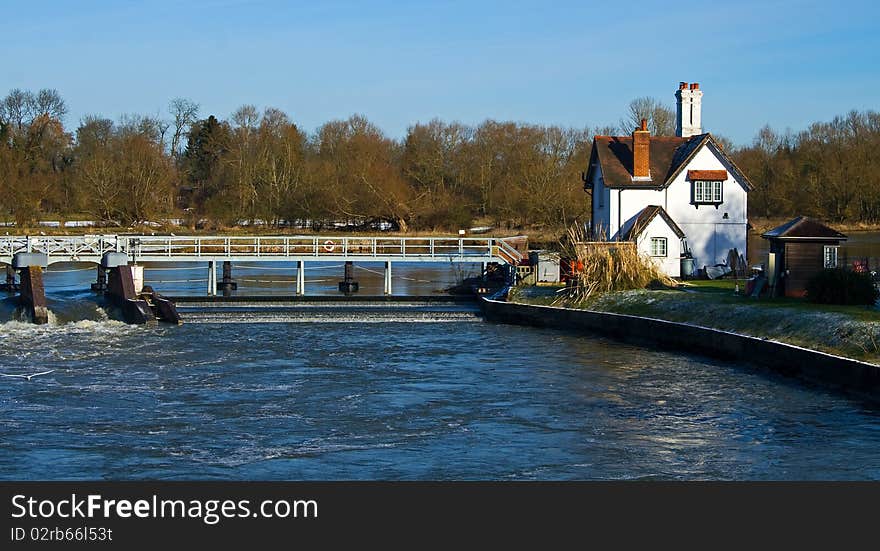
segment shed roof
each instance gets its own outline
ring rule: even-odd
[[[820,222],[812,218],[804,216],[799,216],[762,234],[763,238],[770,239],[793,240],[832,240],[837,241],[846,240],[847,236]]]

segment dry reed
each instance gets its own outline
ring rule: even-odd
[[[674,279],[662,272],[652,259],[639,253],[634,241],[591,241],[583,225],[575,224],[567,231],[567,240],[561,243],[567,257],[577,259],[578,269],[565,291],[555,303],[576,306],[582,304],[595,295],[602,293],[659,286],[666,287],[677,285]]]

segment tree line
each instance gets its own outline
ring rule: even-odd
[[[182,218],[191,226],[218,229],[257,219],[274,226],[307,225],[318,230],[333,221],[350,221],[368,227],[382,221],[400,230],[453,230],[483,224],[495,227],[558,230],[590,216],[589,196],[583,192],[580,176],[587,166],[592,134],[627,134],[645,117],[654,135],[671,135],[674,130],[674,111],[652,97],[633,100],[617,127],[570,128],[488,120],[476,126],[438,120],[413,124],[402,139],[392,139],[362,115],[325,123],[313,132],[305,132],[281,110],[244,105],[228,118],[201,117],[199,104],[181,97],[170,102],[166,116],[123,116],[118,120],[86,115],[72,133],[63,125],[68,106],[56,90],[26,91],[15,89],[0,101],[0,216],[25,227],[41,219],[83,217],[109,224],[126,226],[169,218]],[[837,221],[880,222],[880,190],[876,189],[878,113],[853,113],[828,123],[816,123],[800,134],[779,134],[765,127],[750,146],[738,149],[721,139],[756,186],[750,198],[751,216],[785,216],[801,212]]]
[[[800,132],[778,132],[767,126],[761,129],[751,145],[735,151],[735,159],[756,187],[749,197],[749,214],[753,217],[788,217],[798,215],[811,215],[835,223],[841,222],[875,224],[880,222],[880,114],[874,111],[854,111],[827,122],[817,122]]]
[[[15,89],[0,102],[0,214],[25,227],[42,218],[87,217],[110,224],[131,225],[175,216],[212,228],[229,227],[244,221],[262,220],[271,225],[307,224],[319,229],[330,221],[353,221],[366,226],[384,221],[401,230],[452,230],[480,223],[503,227],[528,226],[562,227],[590,211],[579,177],[587,161],[591,130],[488,120],[476,126],[434,120],[412,125],[402,139],[394,140],[361,115],[325,123],[312,133],[305,132],[281,110],[244,105],[227,119],[199,116],[199,105],[187,99],[172,100],[167,117],[126,116],[116,121],[99,116],[86,116],[72,133],[62,125],[67,105],[54,89],[35,93]]]

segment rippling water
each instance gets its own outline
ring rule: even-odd
[[[414,305],[399,310],[377,305],[354,308],[224,308],[222,312],[184,309],[184,326],[133,327],[109,320],[88,293],[72,290],[52,291],[55,324],[39,327],[15,321],[9,300],[0,309],[0,372],[14,375],[53,370],[30,380],[0,376],[0,477],[7,479],[724,479],[880,479],[880,416],[858,401],[731,364],[549,330],[487,324],[465,307]]]

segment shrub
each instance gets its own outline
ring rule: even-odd
[[[866,273],[859,273],[843,269],[826,269],[813,276],[808,282],[806,292],[808,300],[816,303],[850,305],[874,305],[880,296],[880,292],[875,287],[871,276]]]

